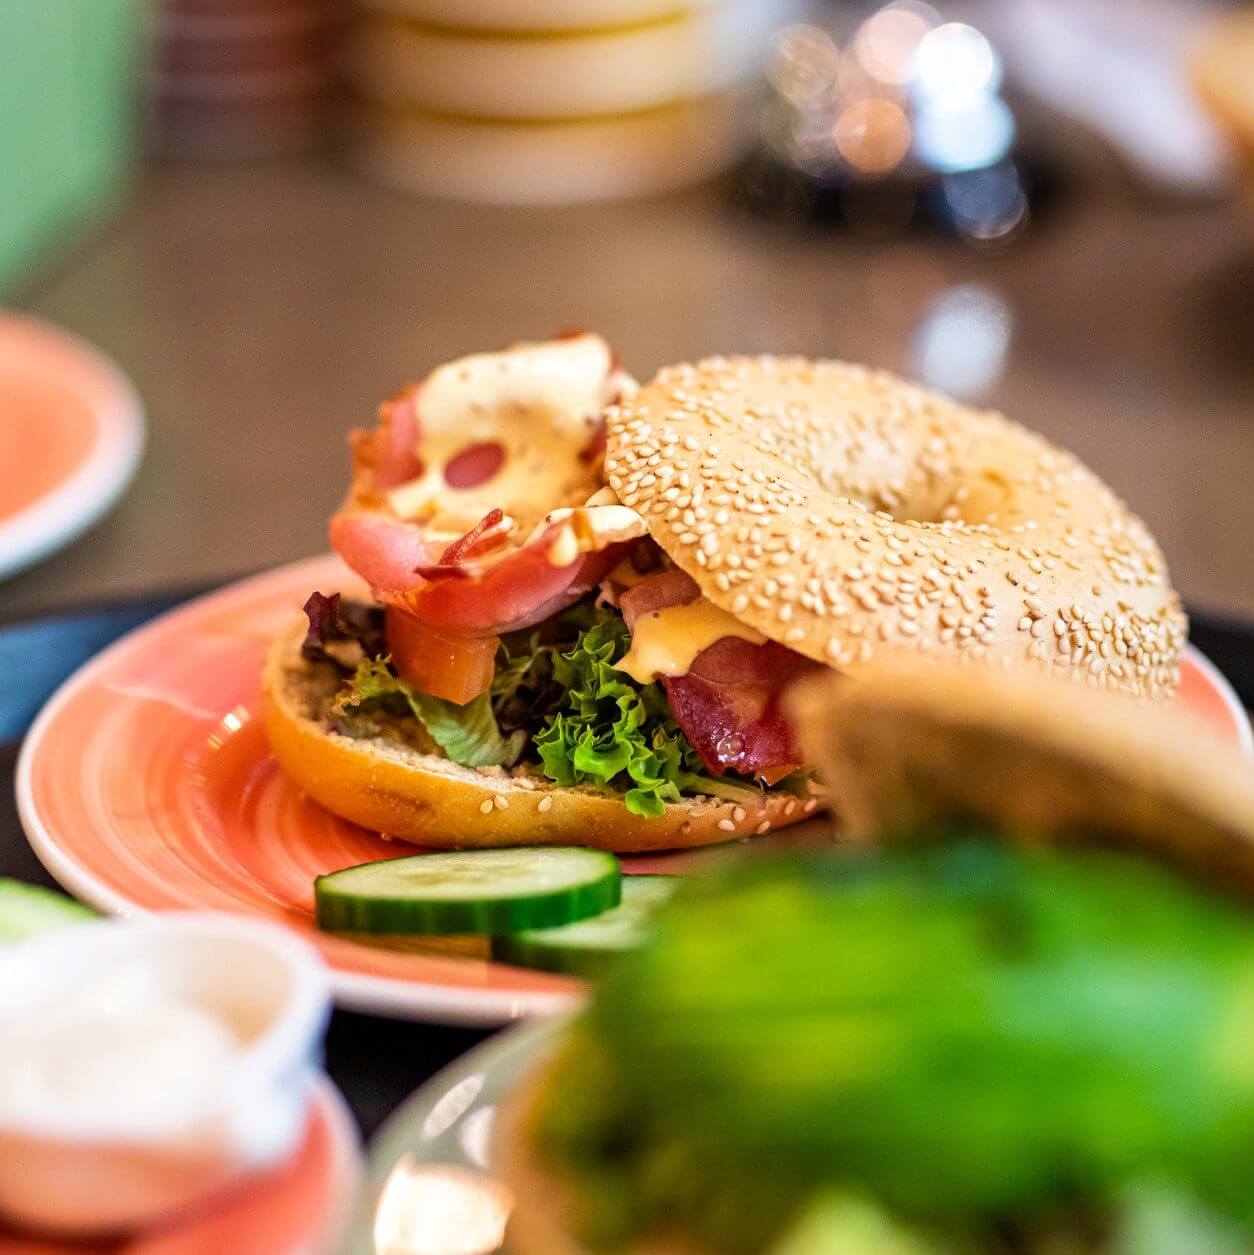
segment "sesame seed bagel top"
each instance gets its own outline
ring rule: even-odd
[[[764,357],[715,358],[664,368],[650,384],[607,412],[607,475],[618,498],[641,514],[652,537],[714,604],[808,657],[851,671],[884,650],[1037,661],[1090,682],[1154,698],[1172,692],[1187,625],[1160,552],[1146,528],[1105,484],[1073,456],[996,413],[975,411],[882,372],[840,362]]]

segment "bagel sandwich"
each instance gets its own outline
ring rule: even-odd
[[[515,1093],[498,1129],[496,1164],[516,1200],[507,1240],[516,1255],[1042,1255],[1239,1255],[1254,1248],[1254,1071],[1248,1062],[1254,1033],[1254,781],[1249,762],[1182,716],[1019,668],[885,663],[871,675],[817,681],[795,698],[811,754],[823,760],[836,807],[849,807],[861,843],[824,856],[738,858],[686,886],[657,920],[650,945],[620,961]]]
[[[267,729],[281,766],[311,797],[341,816],[424,846],[588,844],[622,852],[667,849],[749,837],[811,815],[823,803],[780,704],[790,684],[832,668],[852,673],[901,648],[944,656],[1026,657],[1104,687],[1155,697],[1171,692],[1185,623],[1160,554],[1145,528],[1089,470],[1006,419],[965,409],[880,372],[805,359],[719,358],[668,368],[640,389],[599,336],[581,333],[452,361],[381,406],[376,429],[353,434],[354,472],[347,500],[330,524],[331,545],[370,590],[365,598],[312,589],[306,617],[273,643],[262,685]]]

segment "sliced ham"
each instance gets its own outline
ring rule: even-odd
[[[593,519],[583,505],[602,486],[603,430],[598,411],[633,382],[615,369],[610,349],[598,337],[574,333],[556,342],[516,346],[502,353],[473,355],[442,367],[380,407],[378,428],[354,434],[354,474],[347,500],[330,525],[330,543],[347,564],[371,584],[379,598],[441,631],[483,637],[534,624],[588,593],[621,557],[624,541],[641,532],[613,533],[614,511],[600,510]],[[529,413],[542,440],[533,448],[521,418]],[[480,521],[450,543],[449,536],[478,516]]]
[[[444,567],[457,565],[481,553],[481,544],[486,539],[494,539],[486,535],[499,527],[504,523],[504,513],[499,507],[491,511],[464,535],[447,546],[440,558],[440,565]],[[497,533],[502,539],[504,535]]]
[[[331,519],[329,529],[330,545],[349,566],[379,592],[390,592],[411,587],[416,580],[415,571],[421,567],[437,564],[445,547],[443,543],[431,544],[422,527],[401,522],[392,515],[379,512],[351,510],[340,512]]]
[[[556,539],[557,527],[544,528],[522,546],[433,570],[425,569],[426,579],[411,577],[409,587],[389,593],[385,598],[439,630],[474,635],[496,635],[534,625],[566,608],[590,592],[621,557],[622,544],[578,555],[569,565],[553,565],[550,552]]]
[[[491,479],[501,468],[506,458],[506,450],[499,441],[483,441],[466,446],[445,464],[443,472],[446,483],[456,490],[466,490],[477,487]]]
[[[805,673],[818,669],[820,665],[774,642],[757,645],[737,637],[724,637],[700,653],[685,676],[663,678],[673,715],[709,772],[718,776],[728,770],[773,781],[802,761],[788,724],[779,708],[782,690]]]
[[[801,761],[788,724],[778,708],[781,690],[801,675],[819,666],[775,642],[756,644],[736,636],[725,636],[697,654],[685,676],[663,677],[673,715],[709,772],[719,775],[728,770],[774,782]],[[618,606],[630,628],[644,616],[695,601],[701,595],[696,581],[676,567],[650,575],[620,595]]]
[[[674,606],[689,604],[700,595],[699,587],[691,577],[677,567],[650,575],[620,595],[617,605],[628,626],[632,627],[640,617]]]
[[[417,401],[420,385],[413,385],[379,407],[379,427],[371,437],[371,467],[375,486],[381,489],[389,489],[414,478],[422,473],[422,463],[417,453],[420,432],[417,411]]]
[[[570,605],[593,589],[621,558],[626,545],[617,543],[576,554],[570,563],[554,564],[553,550],[564,528],[559,522],[542,527],[520,547],[502,548],[492,529],[492,513],[452,545],[427,542],[422,528],[379,514],[350,510],[334,517],[330,531],[332,547],[371,585],[381,600],[400,607],[439,630],[476,635],[493,635],[533,625]]]

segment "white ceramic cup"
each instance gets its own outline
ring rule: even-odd
[[[279,926],[228,915],[167,913],[128,920],[99,920],[40,937],[0,952],[0,1035],[10,1032],[10,1046],[32,1017],[62,1015],[85,995],[108,1001],[116,987],[122,1000],[181,1015],[207,1013],[239,1042],[192,1086],[169,1085],[180,1069],[154,1059],[151,1084],[170,1086],[170,1094],[141,1090],[143,1101],[127,1105],[121,1066],[115,1091],[94,1101],[37,1103],[19,1085],[0,1095],[0,1213],[28,1228],[80,1235],[129,1232],[204,1199],[250,1173],[278,1163],[291,1152],[304,1126],[330,1007],[323,964],[313,948]],[[148,1083],[142,1071],[126,1083]],[[107,1064],[100,1085],[110,1083]]]

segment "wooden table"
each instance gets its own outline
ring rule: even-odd
[[[921,325],[953,289],[974,284],[983,308],[1006,309],[1010,328],[1005,370],[985,399],[1079,452],[1144,514],[1167,551],[1179,587],[1193,602],[1254,616],[1251,489],[1254,479],[1254,237],[1231,206],[1153,207],[1097,180],[1073,189],[1045,223],[1005,253],[979,256],[944,240],[867,243],[828,233],[805,234],[745,217],[718,187],[664,199],[552,211],[491,209],[422,202],[369,186],[331,164],[310,160],[292,164],[164,168],[146,174],[114,227],[30,290],[21,304],[97,341],[128,369],[148,403],[150,448],[129,500],[88,538],[40,568],[0,587],[0,618],[75,599],[208,580],[315,552],[345,482],[344,429],[369,418],[378,399],[450,356],[572,326],[599,328],[618,346],[629,369],[644,377],[663,363],[717,351],[762,350],[835,355],[914,373]]]

